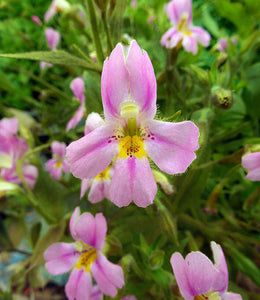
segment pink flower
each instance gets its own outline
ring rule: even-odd
[[[12,183],[17,184],[22,184],[21,180],[17,173],[17,163],[24,155],[28,149],[28,144],[23,138],[14,136],[17,134],[19,127],[18,121],[16,118],[10,119],[3,118],[0,122],[0,159],[1,177],[5,180]],[[29,187],[32,189],[35,185],[38,174],[38,169],[34,166],[26,163],[22,165],[22,172],[25,180]]]
[[[192,21],[192,5],[191,0],[171,0],[165,7],[168,17],[173,26],[163,36],[161,40],[162,45],[168,48],[173,48],[177,46],[182,44],[187,52],[192,52],[194,55],[197,54],[198,48],[197,42],[198,42],[205,47],[209,46],[209,43],[211,38],[209,33],[201,27],[193,26]]]
[[[80,121],[82,118],[84,114],[85,106],[85,98],[84,93],[85,89],[84,82],[82,78],[78,77],[79,78],[76,78],[71,82],[70,87],[73,93],[76,98],[80,103],[80,105],[73,117],[71,118],[67,124],[66,129],[66,131],[70,130],[72,128],[76,127],[76,126]]]
[[[227,292],[228,282],[228,271],[224,255],[221,246],[211,241],[211,246],[213,253],[215,264],[214,264],[202,253],[198,251],[189,253],[184,260],[181,254],[177,252],[174,253],[171,258],[171,263],[176,280],[182,295],[185,300],[201,300],[205,299],[232,300],[242,300],[242,298],[239,294],[229,293]]]
[[[83,179],[94,178],[108,167],[113,159],[114,171],[110,186],[110,200],[120,207],[129,205],[132,199],[138,206],[145,207],[153,202],[157,188],[149,163],[148,155],[160,169],[169,174],[183,173],[196,157],[194,152],[199,147],[198,142],[199,132],[195,124],[189,121],[174,123],[153,120],[156,113],[156,79],[151,62],[146,52],[141,50],[136,41],[132,41],[125,58],[123,45],[118,44],[104,64],[101,81],[101,90],[105,119],[105,123],[78,140],[70,144],[67,149],[68,160],[72,165],[72,172],[74,176]]]
[[[34,15],[32,15],[31,18],[33,22],[40,26],[42,25],[42,22],[38,16]]]
[[[248,180],[255,181],[260,181],[260,152],[256,152],[242,156],[242,166],[249,171],[246,177]]]
[[[222,51],[220,52],[225,52],[226,49],[228,45],[228,39],[226,38],[220,38],[218,41],[216,47],[217,45],[217,50]],[[231,42],[235,45],[237,42],[237,40],[234,36],[232,39],[231,37]]]
[[[47,161],[46,165],[46,169],[51,175],[54,179],[58,180],[60,179],[62,175],[62,171],[65,173],[70,173],[70,167],[66,160],[65,156],[66,148],[66,144],[55,141],[51,143],[51,149],[53,156],[53,158]]]
[[[133,295],[129,295],[127,296],[126,296],[120,300],[137,300],[135,296]]]
[[[48,27],[50,28],[46,28],[45,33],[46,39],[49,47],[52,51],[56,50],[57,47],[60,41],[61,36],[60,35],[58,31],[54,30],[55,29]],[[47,65],[47,67],[52,67],[52,64],[43,61],[41,62],[40,63],[40,69],[44,69]]]
[[[44,253],[44,257],[47,262],[45,266],[51,275],[59,275],[67,272],[73,268],[65,288],[66,295],[69,300],[89,300],[93,291],[91,275],[92,274],[98,286],[102,293],[114,297],[117,293],[117,288],[122,288],[124,284],[123,272],[120,266],[114,264],[108,261],[106,257],[101,252],[104,242],[107,230],[107,223],[102,213],[97,214],[94,218],[90,213],[84,213],[80,216],[80,209],[76,208],[70,220],[70,231],[75,243],[56,243],[50,246]]]
[[[48,22],[50,18],[51,18],[58,12],[62,12],[70,8],[70,4],[67,1],[63,0],[53,0],[49,8],[45,14],[44,18],[45,22]]]

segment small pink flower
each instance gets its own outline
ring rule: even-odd
[[[113,297],[117,294],[117,288],[122,288],[124,284],[124,277],[121,267],[110,262],[107,259],[101,252],[104,242],[107,230],[107,223],[102,213],[97,214],[94,218],[90,213],[84,213],[80,216],[80,209],[76,208],[70,220],[70,231],[75,243],[56,243],[49,247],[44,253],[44,257],[47,262],[45,266],[51,275],[59,275],[67,272],[73,268],[65,288],[66,295],[69,300],[90,300],[93,290],[91,274],[92,274],[99,288],[103,294]]]
[[[16,184],[20,184],[22,183],[16,171],[17,167],[17,163],[24,155],[28,149],[28,144],[23,138],[14,136],[17,134],[19,127],[17,118],[9,119],[4,118],[0,122],[0,157],[1,177],[7,181]],[[31,189],[34,187],[38,174],[38,169],[34,166],[26,163],[22,165],[22,172],[26,182]]]
[[[44,21],[47,22],[48,22],[50,18],[51,18],[58,12],[62,12],[70,8],[70,4],[67,1],[63,0],[53,0],[49,8],[46,12],[44,17]]]
[[[255,181],[260,181],[260,152],[256,152],[242,156],[242,166],[249,171],[246,177],[248,180]]]
[[[209,43],[211,38],[209,33],[201,27],[193,26],[192,21],[192,5],[191,0],[171,0],[165,7],[168,17],[173,26],[163,36],[161,40],[161,44],[167,48],[175,48],[178,44],[182,44],[187,52],[192,52],[194,55],[197,54],[198,48],[197,42],[198,42],[205,47],[209,46]]]
[[[50,28],[46,28],[45,33],[46,39],[49,47],[52,51],[56,50],[61,38],[61,37],[58,31],[54,30],[53,28],[49,27]],[[49,63],[43,61],[41,62],[40,63],[40,69],[44,69],[46,67],[52,67],[53,65]]]
[[[31,18],[34,23],[40,26],[42,25],[42,22],[38,16],[34,15],[32,15]]]
[[[198,142],[199,132],[195,124],[189,121],[174,123],[153,120],[156,113],[156,79],[151,62],[146,52],[141,50],[136,41],[132,41],[125,58],[123,45],[118,44],[104,64],[101,81],[101,89],[105,120],[104,124],[95,129],[77,141],[70,144],[67,149],[68,160],[72,165],[72,172],[74,176],[83,179],[94,178],[108,167],[113,160],[114,172],[110,186],[110,200],[120,207],[129,205],[132,200],[139,206],[145,207],[153,202],[157,188],[149,163],[148,155],[160,169],[169,174],[183,173],[195,158],[195,152],[199,147]]]
[[[226,38],[220,38],[217,43],[217,50],[222,51],[220,52],[225,52],[226,49],[228,45],[228,39]],[[232,39],[231,37],[231,42],[235,45],[237,42],[237,40],[234,36]]]
[[[46,165],[46,169],[51,175],[54,179],[58,180],[60,179],[62,175],[62,171],[65,173],[70,173],[70,167],[66,160],[65,156],[66,148],[66,144],[55,141],[51,143],[51,149],[53,157],[53,158],[47,161]]]
[[[176,280],[182,295],[185,300],[195,300],[211,299],[228,300],[242,300],[242,297],[238,294],[231,293],[227,292],[228,282],[228,271],[225,258],[221,246],[211,241],[211,246],[213,253],[215,264],[214,264],[202,253],[198,251],[189,253],[184,260],[181,254],[177,252],[174,253],[171,258],[171,263]]]
[[[66,129],[66,131],[68,131],[73,128],[79,123],[82,118],[84,114],[85,106],[85,94],[84,96],[85,87],[83,79],[79,77],[77,77],[71,82],[70,87],[73,93],[76,98],[80,103],[80,105],[73,117],[71,118],[67,124]]]
[[[135,9],[137,8],[137,1],[136,0],[132,0],[131,2],[131,6]]]

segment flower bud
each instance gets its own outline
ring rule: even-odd
[[[162,250],[155,250],[155,252],[154,250],[149,258],[149,265],[152,270],[154,270],[158,269],[163,265],[165,252]]]
[[[174,193],[174,191],[173,187],[169,182],[168,178],[162,173],[161,172],[156,170],[152,170],[152,173],[156,182],[161,188],[165,194],[170,195]]]
[[[220,108],[226,109],[230,108],[233,104],[233,94],[231,90],[227,90],[220,87],[213,87],[211,91],[211,96],[213,104]]]

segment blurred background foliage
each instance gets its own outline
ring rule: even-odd
[[[230,290],[242,294],[244,300],[259,299],[260,273],[260,183],[245,180],[245,172],[241,165],[241,157],[250,145],[260,144],[259,132],[260,102],[260,32],[259,28],[260,12],[259,2],[254,0],[193,0],[193,23],[209,31],[212,37],[210,45],[207,49],[200,47],[197,55],[186,53],[183,48],[173,59],[174,51],[163,48],[160,44],[161,35],[171,26],[163,8],[167,1],[155,0],[138,0],[136,8],[130,0],[110,0],[106,13],[95,4],[98,30],[95,35],[100,37],[104,58],[111,52],[103,21],[107,17],[113,48],[117,42],[128,43],[133,37],[148,53],[154,66],[158,87],[158,119],[167,118],[182,110],[175,120],[180,121],[190,119],[198,125],[201,133],[200,144],[196,160],[185,174],[167,177],[175,190],[174,195],[166,195],[159,187],[154,204],[144,209],[132,205],[120,209],[106,199],[95,205],[89,203],[86,196],[79,201],[80,181],[67,173],[58,183],[45,171],[44,164],[51,154],[48,147],[54,139],[68,144],[83,135],[84,119],[76,129],[65,132],[66,124],[77,108],[77,102],[72,100],[73,95],[69,87],[71,80],[78,76],[84,76],[87,114],[93,111],[102,113],[100,89],[100,72],[103,66],[97,60],[88,8],[84,1],[71,1],[71,12],[55,15],[46,25],[38,26],[31,19],[31,15],[38,15],[42,21],[51,1],[39,0],[1,0],[0,5],[0,53],[21,53],[33,51],[49,51],[43,29],[51,26],[60,32],[62,38],[57,50],[63,50],[95,66],[95,72],[72,63],[69,59],[61,66],[55,65],[49,69],[40,70],[38,61],[0,58],[0,113],[2,117],[18,117],[20,125],[20,133],[34,151],[29,160],[39,168],[39,176],[33,192],[39,204],[52,218],[52,222],[47,221],[28,204],[28,195],[20,188],[15,188],[8,192],[1,192],[0,205],[0,299],[27,299],[32,295],[39,299],[64,299],[63,286],[67,279],[66,275],[51,277],[44,268],[42,254],[49,245],[57,241],[71,241],[68,228],[68,221],[72,211],[76,205],[92,213],[102,211],[109,222],[109,236],[107,240],[107,254],[113,262],[120,262],[125,272],[126,284],[115,299],[120,299],[123,295],[134,294],[139,299],[181,299],[168,260],[175,250],[184,254],[198,249],[211,257],[209,243],[212,239],[222,245],[227,258],[230,275]],[[234,45],[229,41],[226,52],[216,50],[217,39],[235,37],[238,42]],[[76,17],[78,10],[83,10],[86,24]],[[228,103],[223,103],[223,94],[228,93]],[[44,144],[45,148],[40,151],[35,148]]]

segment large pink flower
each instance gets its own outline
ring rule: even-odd
[[[68,160],[72,165],[72,172],[74,176],[83,179],[94,178],[108,167],[113,159],[114,171],[110,187],[110,200],[120,207],[129,205],[132,199],[138,206],[145,207],[153,202],[157,188],[150,166],[148,157],[152,159],[158,167],[168,174],[183,173],[196,157],[194,152],[199,147],[198,142],[199,132],[195,124],[189,121],[174,123],[153,120],[156,113],[156,79],[151,62],[146,52],[141,50],[136,41],[132,41],[125,58],[123,45],[118,44],[104,64],[101,81],[101,89],[105,119],[105,123],[78,140],[70,144],[67,149]]]
[[[211,38],[209,33],[201,27],[193,26],[192,21],[192,5],[191,0],[171,0],[165,7],[168,17],[173,26],[163,36],[161,40],[162,45],[168,48],[172,48],[176,47],[179,43],[182,44],[186,51],[196,54],[198,50],[197,42],[198,42],[205,47],[209,46],[209,43]]]
[[[44,253],[44,257],[47,262],[45,266],[51,275],[59,275],[67,272],[73,268],[68,281],[65,287],[66,294],[69,300],[89,300],[93,291],[91,272],[102,293],[114,297],[117,293],[117,288],[122,288],[124,284],[123,272],[120,266],[114,264],[108,261],[106,257],[101,252],[104,242],[107,230],[107,223],[102,213],[97,214],[94,218],[90,213],[84,213],[80,216],[80,209],[76,208],[70,220],[70,232],[76,243],[56,243],[49,247]]]
[[[82,118],[84,114],[85,106],[85,94],[84,96],[85,87],[83,79],[79,77],[77,77],[71,82],[70,87],[73,93],[76,98],[80,103],[80,105],[73,117],[71,118],[67,124],[66,129],[66,131],[70,130],[70,129],[75,127],[80,121]]]
[[[242,161],[242,165],[244,168],[249,170],[249,171],[246,177],[248,180],[255,181],[260,181],[260,152],[256,152],[254,153],[248,154],[243,156]]]
[[[182,295],[185,300],[202,300],[206,299],[231,300],[242,300],[242,297],[238,294],[231,293],[227,292],[228,282],[228,271],[224,255],[221,246],[211,241],[211,246],[213,253],[215,264],[214,264],[202,253],[198,251],[189,253],[184,260],[181,254],[177,252],[174,253],[171,258],[171,263],[176,280]]]
[[[61,143],[57,141],[53,141],[51,145],[51,149],[53,157],[53,158],[47,161],[46,165],[46,169],[51,175],[54,179],[58,180],[60,179],[62,175],[62,170],[65,174],[70,172],[70,167],[66,160],[65,155],[66,149],[66,145],[65,143]]]
[[[17,184],[21,184],[21,180],[17,173],[17,163],[24,155],[28,149],[28,145],[26,141],[21,137],[14,136],[17,134],[19,127],[18,120],[14,118],[10,119],[5,118],[0,121],[0,159],[1,177],[5,180],[9,182]],[[32,189],[35,185],[38,174],[38,169],[34,166],[26,163],[22,165],[22,172],[25,180],[29,187]]]

